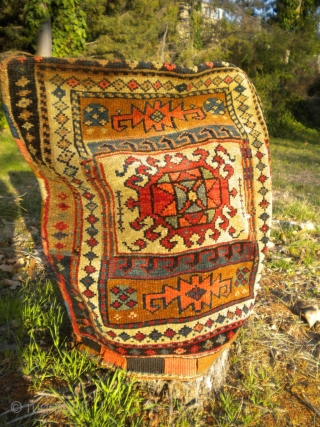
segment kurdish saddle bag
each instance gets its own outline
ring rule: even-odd
[[[12,133],[22,153],[33,169],[40,184],[43,202],[42,215],[42,237],[45,253],[55,272],[78,342],[104,365],[120,367],[145,378],[169,378],[190,379],[204,374],[224,348],[232,342],[252,311],[268,241],[271,213],[270,172],[268,135],[259,99],[251,82],[241,70],[229,63],[211,62],[189,69],[172,64],[31,57],[20,54],[2,63],[2,91],[4,107]]]

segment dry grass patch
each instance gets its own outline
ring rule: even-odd
[[[258,295],[255,313],[242,331],[240,340],[235,345],[233,350],[232,365],[228,383],[224,388],[223,392],[232,396],[235,407],[241,401],[241,409],[233,420],[229,417],[229,425],[239,425],[269,427],[282,426],[320,426],[320,323],[310,329],[304,320],[294,313],[294,306],[298,299],[306,298],[316,289],[320,292],[318,278],[306,279],[300,275],[294,277],[276,273],[266,268],[262,282],[262,288]],[[218,406],[221,419],[225,416],[225,410],[220,402]]]

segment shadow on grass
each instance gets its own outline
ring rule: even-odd
[[[23,219],[25,229],[32,238],[34,246],[38,246],[41,245],[41,217],[40,219],[41,211],[41,197],[38,183],[34,173],[27,171],[11,171],[8,175],[11,184],[15,189],[18,196],[14,198],[14,203],[15,207],[13,213],[14,218],[19,219],[19,218]]]
[[[25,225],[25,229],[29,232],[32,237],[35,246],[40,244],[40,222],[41,199],[40,192],[37,180],[32,172],[18,171],[20,172],[10,172],[9,175],[10,182],[16,190],[16,193],[11,192],[8,185],[2,180],[0,180],[0,248],[8,248],[14,243],[15,231],[18,219],[22,218]]]
[[[20,353],[23,347],[23,337],[21,333],[22,303],[17,295],[17,291],[3,286],[0,290],[0,388],[0,426],[5,426],[14,418],[18,417],[23,405],[30,400],[31,396],[28,390],[30,385],[29,381],[22,372],[18,362]],[[17,190],[15,194],[10,190],[9,186],[4,180],[0,180],[0,254],[3,259],[11,258],[18,254],[18,247],[16,239],[19,219],[23,219],[23,228],[29,231],[35,244],[39,244],[39,234],[34,232],[33,227],[40,223],[40,217],[39,212],[41,204],[37,181],[32,172],[20,172],[9,173],[10,184]],[[10,279],[12,274],[0,270],[0,279]]]
[[[12,240],[14,235],[14,231],[15,221],[17,217],[17,211],[16,206],[14,202],[14,195],[10,191],[8,186],[4,181],[0,180],[0,242],[0,247],[6,247],[12,244]]]

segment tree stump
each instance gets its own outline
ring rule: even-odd
[[[222,351],[210,368],[205,374],[193,380],[186,381],[180,380],[160,380],[140,381],[145,385],[146,385],[151,395],[161,396],[166,393],[169,395],[170,402],[170,406],[173,406],[173,401],[178,400],[184,407],[201,406],[212,397],[212,393],[218,391],[223,385],[225,383],[229,368],[229,354],[230,350],[229,347]]]

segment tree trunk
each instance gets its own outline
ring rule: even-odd
[[[48,21],[42,24],[38,35],[37,46],[37,50],[36,54],[39,56],[46,57],[51,57],[52,55],[52,35],[51,18],[49,17]],[[43,5],[42,3],[42,7],[46,7]]]

